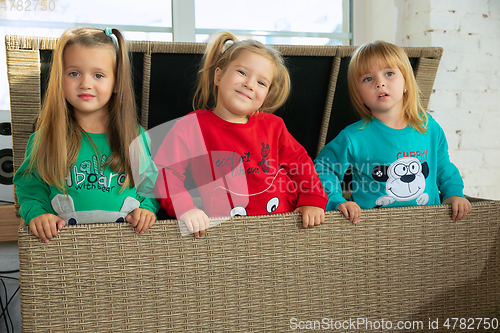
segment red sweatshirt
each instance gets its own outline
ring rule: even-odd
[[[170,216],[179,217],[187,211],[195,208],[191,195],[201,197],[203,207],[197,207],[204,210],[208,216],[261,215],[265,214],[291,212],[297,207],[307,205],[326,208],[327,198],[312,162],[306,151],[287,130],[282,119],[272,114],[258,113],[252,116],[246,124],[230,123],[220,118],[211,111],[199,110],[192,112],[179,120],[168,133],[155,158],[159,173],[156,192],[162,206]],[[185,170],[189,168],[191,172],[198,192],[186,189],[184,185]]]

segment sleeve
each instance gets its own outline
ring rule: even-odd
[[[158,151],[155,157],[155,162],[159,173],[155,188],[155,193],[161,205],[166,211],[169,216],[179,217],[188,211],[195,208],[191,195],[189,194],[184,185],[186,168],[190,167],[191,160],[188,145],[188,136],[181,124],[177,123],[167,134]]]
[[[438,143],[437,155],[437,184],[442,196],[443,200],[451,196],[459,196],[464,197],[463,192],[464,184],[458,169],[450,160],[448,150],[448,146],[445,134],[442,128],[435,122],[436,129],[438,133],[437,137]]]
[[[160,203],[155,199],[154,188],[158,175],[158,170],[152,159],[151,152],[151,139],[141,126],[140,128],[140,134],[138,138],[141,145],[142,157],[141,162],[139,165],[139,173],[137,178],[138,182],[134,181],[136,184],[136,189],[140,203],[140,208],[146,209],[154,213],[155,217],[160,207]]]
[[[149,210],[155,214],[155,219],[156,217],[156,215],[160,207],[160,203],[154,198],[149,198],[138,195],[139,198],[138,199],[140,203],[140,208]]]
[[[342,195],[342,187],[341,185],[346,171],[351,164],[350,152],[351,142],[345,131],[341,131],[338,136],[325,146],[315,160],[315,166],[320,180],[328,197],[328,202],[326,206],[326,210],[337,210],[339,205],[347,201]]]
[[[281,120],[282,128],[280,138],[279,157],[280,166],[284,168],[290,178],[296,186],[298,191],[298,196],[297,207],[308,205],[325,209],[328,200],[316,171],[312,160],[308,155],[305,149],[287,130],[285,125]]]
[[[33,154],[33,138],[35,134],[32,134],[28,142],[24,161],[14,176],[13,182],[16,186],[15,190],[20,207],[19,213],[28,226],[31,220],[43,214],[52,214],[57,215],[53,209],[50,202],[50,189],[48,184],[38,175],[37,171],[29,168],[32,152]]]

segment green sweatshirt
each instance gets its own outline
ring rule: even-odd
[[[67,195],[59,191],[56,186],[50,185],[43,181],[36,170],[30,170],[29,165],[33,149],[34,133],[29,140],[24,161],[16,173],[13,181],[16,186],[16,193],[20,206],[19,213],[28,225],[32,219],[48,213],[60,216],[69,224],[84,223],[113,222],[121,222],[130,212],[139,207],[150,211],[156,214],[159,208],[159,203],[154,197],[153,190],[157,172],[151,159],[147,139],[144,131],[141,127],[141,133],[131,146],[137,149],[139,144],[145,153],[142,162],[131,161],[136,187],[129,187],[120,193],[122,184],[125,179],[125,173],[116,173],[110,170],[108,166],[103,167],[107,159],[112,153],[107,141],[107,133],[97,134],[87,133],[97,148],[97,152],[86,136],[82,135],[81,147],[75,164],[71,166],[66,179]]]

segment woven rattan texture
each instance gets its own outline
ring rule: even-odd
[[[268,332],[292,331],[290,320],[312,321],[327,318],[342,320],[365,318],[372,321],[423,321],[425,329],[415,331],[428,331],[428,318],[457,318],[500,317],[500,266],[500,201],[474,201],[472,211],[463,221],[451,221],[449,207],[439,206],[369,210],[363,211],[363,220],[356,226],[343,218],[339,212],[329,212],[323,225],[309,229],[302,229],[298,214],[285,214],[268,217],[235,218],[209,230],[205,238],[181,237],[176,220],[159,221],[143,235],[136,235],[127,223],[69,226],[48,244],[44,244],[23,227],[19,231],[23,332]],[[356,331],[369,331],[362,326]]]

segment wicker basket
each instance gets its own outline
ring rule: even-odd
[[[364,210],[361,222],[354,226],[338,212],[327,212],[324,225],[303,230],[298,213],[234,218],[210,229],[204,238],[181,237],[175,220],[158,221],[145,234],[136,235],[127,223],[67,226],[48,244],[41,243],[23,223],[19,230],[22,324],[23,332],[280,332],[301,329],[362,332],[377,330],[432,332],[460,330],[460,321],[454,329],[442,326],[447,318],[500,318],[500,202],[472,198],[472,211],[463,221],[451,221],[450,206],[405,207]],[[282,115],[290,130],[313,156],[346,125],[356,118],[346,94],[345,71],[353,47],[317,47],[275,46],[286,56],[294,85],[291,102],[285,105]],[[204,44],[130,42],[134,65],[135,83],[142,125],[147,128],[182,115],[190,110],[190,92]],[[55,47],[55,39],[6,36],[7,64],[10,87],[15,170],[22,163],[26,144],[39,108],[46,78],[51,49]],[[406,48],[427,103],[442,52],[441,48]],[[314,85],[308,80],[312,70],[315,74]]]

